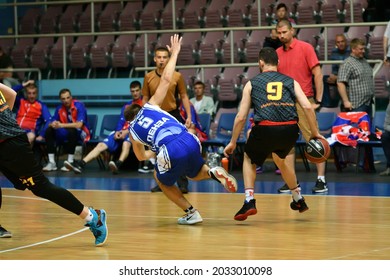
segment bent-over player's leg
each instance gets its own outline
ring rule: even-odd
[[[183,195],[180,189],[174,184],[175,179],[172,184],[165,184],[158,179],[155,171],[154,176],[155,174],[155,179],[158,185],[161,189],[165,196],[174,203],[185,212],[184,216],[178,219],[178,224],[188,225],[192,224],[201,223],[203,220],[198,210],[194,208],[191,204]]]
[[[213,179],[223,185],[225,189],[229,192],[236,192],[237,190],[237,182],[235,178],[230,174],[222,167],[218,166],[211,168],[207,165],[203,164],[201,168],[195,177],[188,177],[192,180],[197,181],[209,179]]]

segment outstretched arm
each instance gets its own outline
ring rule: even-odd
[[[250,81],[248,81],[245,86],[243,90],[243,95],[239,108],[239,110],[235,118],[234,123],[231,140],[225,148],[224,151],[224,155],[227,157],[233,153],[236,147],[236,143],[245,125],[250,109],[252,102],[251,94],[252,86]]]
[[[157,105],[160,106],[165,98],[166,94],[167,94],[168,88],[174,74],[177,60],[181,47],[182,38],[179,38],[179,34],[174,34],[176,35],[171,36],[171,46],[167,46],[167,47],[171,54],[170,58],[162,74],[160,82],[154,95],[150,98],[149,103],[153,105]]]

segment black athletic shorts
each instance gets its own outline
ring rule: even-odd
[[[245,153],[250,157],[251,161],[259,166],[263,165],[264,162],[271,153],[275,153],[281,158],[285,158],[289,154],[290,150],[294,147],[297,140],[299,136],[299,128],[297,124],[291,124],[287,125],[256,125],[252,128],[248,139],[245,145]]]
[[[6,140],[0,143],[0,170],[7,179],[11,181],[16,189],[24,190],[28,187],[30,189],[41,185],[41,183],[47,180],[42,172],[42,168],[38,163],[35,158],[26,134],[23,134]]]

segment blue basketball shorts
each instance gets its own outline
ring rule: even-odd
[[[173,186],[180,176],[186,176],[190,178],[196,177],[205,162],[201,154],[201,144],[196,136],[188,132],[184,132],[174,139],[160,148],[156,158],[156,171],[158,180],[165,185],[169,186]]]

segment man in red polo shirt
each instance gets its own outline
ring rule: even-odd
[[[15,103],[19,108],[17,112],[16,118],[17,122],[22,129],[26,131],[30,144],[33,145],[36,138],[41,141],[44,137],[45,130],[43,129],[46,124],[50,119],[51,115],[48,108],[46,104],[38,100],[38,89],[34,82],[35,81],[28,81],[25,87],[25,94],[23,97],[19,95],[17,97]],[[25,84],[24,82],[23,84],[13,87],[15,91],[22,89]]]
[[[289,20],[280,20],[276,26],[276,30],[279,38],[283,45],[277,49],[277,52],[279,59],[278,71],[295,79],[301,86],[304,92],[315,109],[319,108],[321,104],[323,92],[323,77],[318,59],[313,47],[308,43],[299,40],[293,37],[295,32]],[[316,183],[312,191],[315,193],[327,192],[327,187],[325,177],[325,162],[316,164],[318,176]],[[305,140],[308,141],[311,135],[307,120],[301,108],[297,103],[297,108],[299,119],[299,127]],[[285,159],[294,167],[295,157],[295,150],[293,149]],[[286,185],[277,190],[280,192],[290,192]],[[313,78],[314,76],[315,92],[313,89]]]

